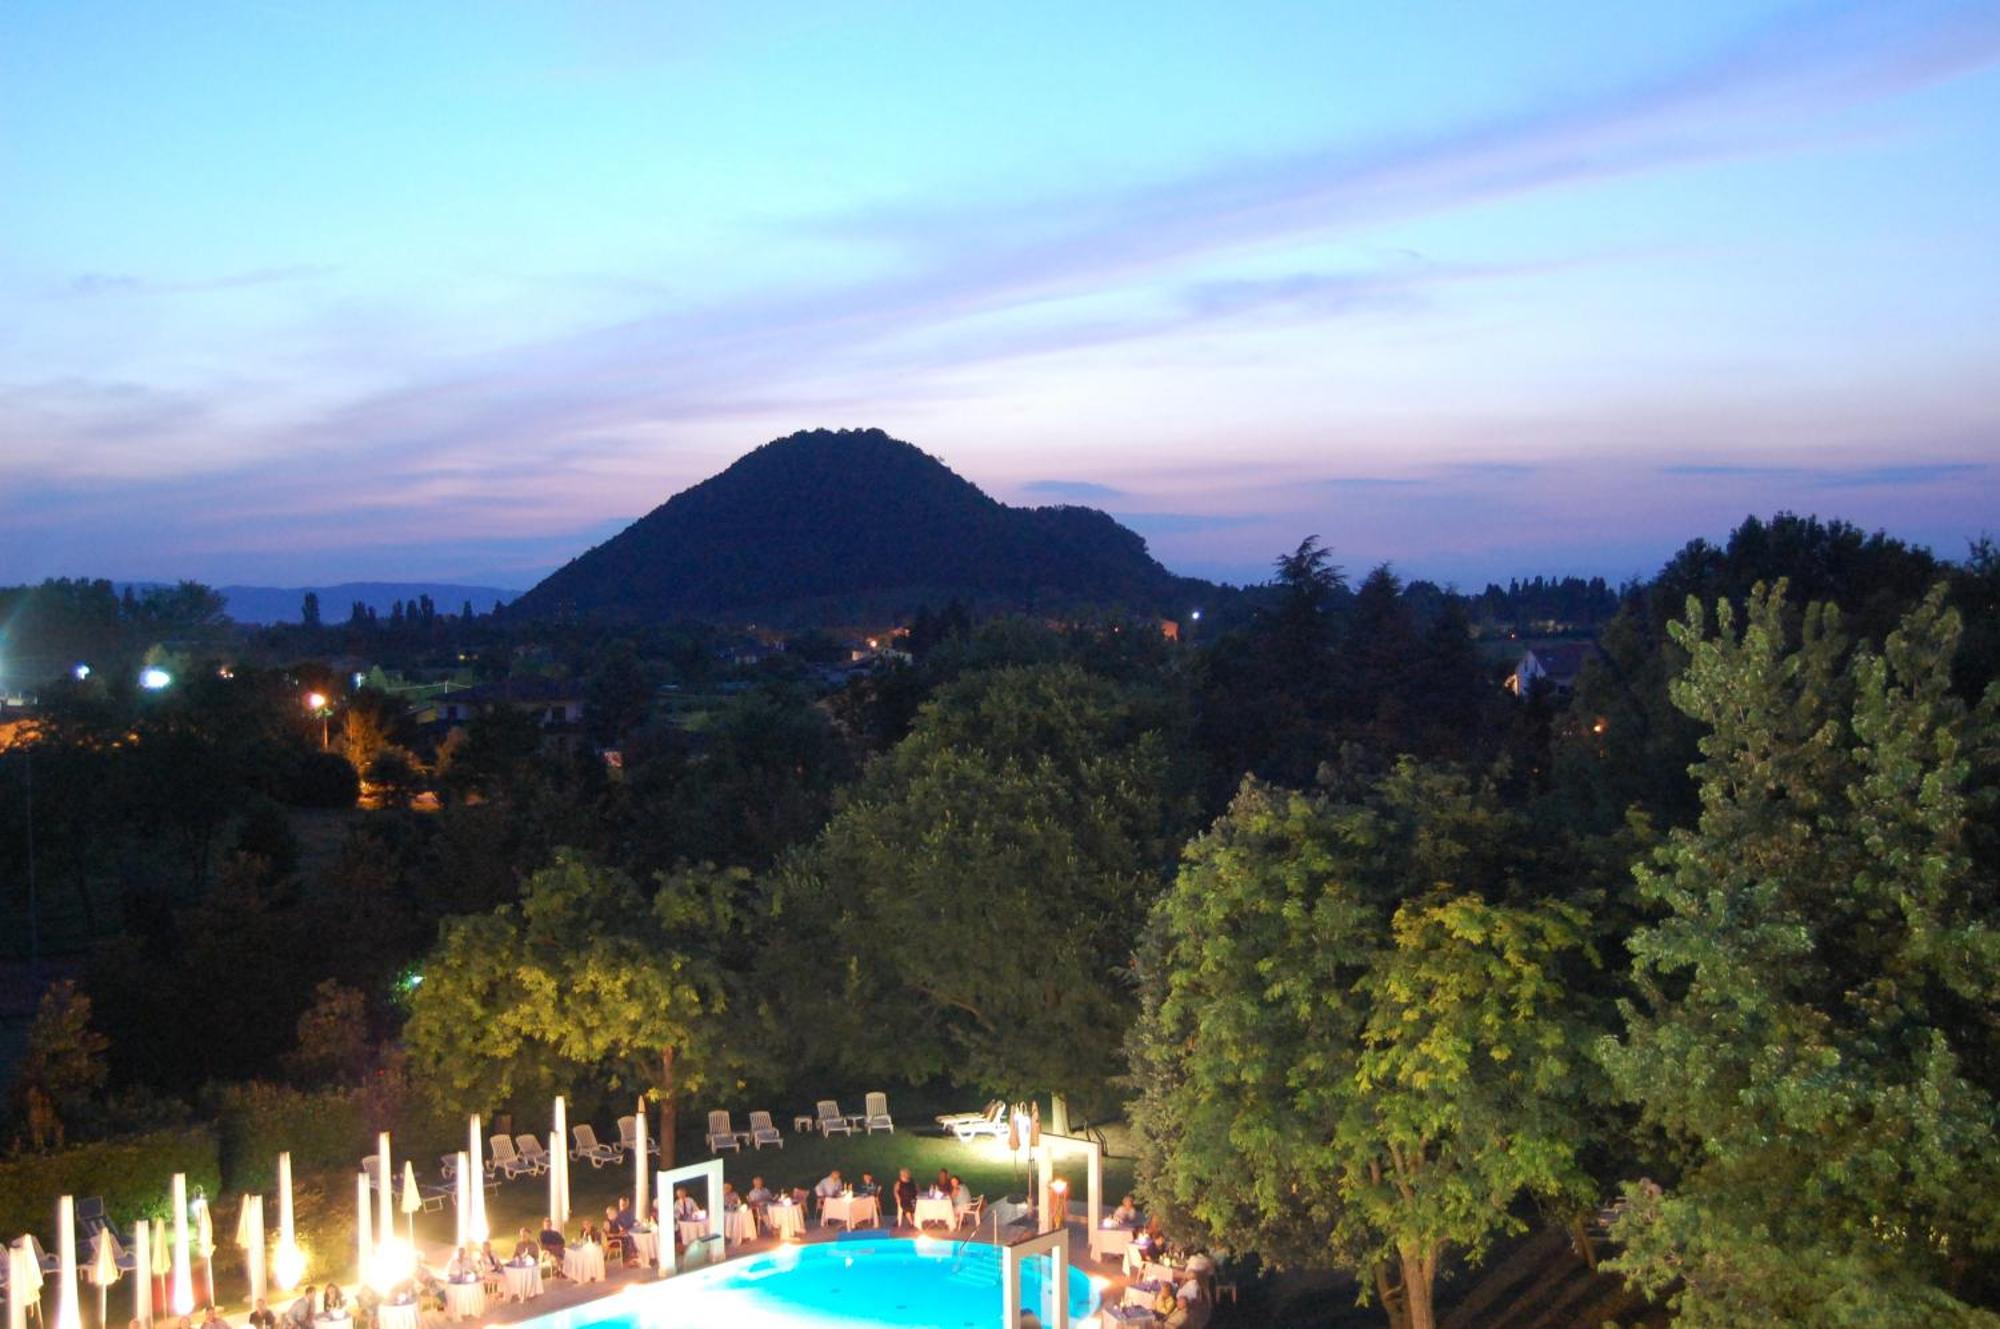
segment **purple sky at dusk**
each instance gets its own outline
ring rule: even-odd
[[[1784,507],[1882,527],[1954,557],[2000,517],[2000,7],[1922,3],[1822,5],[1320,7],[1012,6],[983,13],[892,4],[748,12],[622,3],[470,12],[395,5],[132,7],[27,3],[0,11],[0,583],[69,574],[278,584],[400,578],[520,586],[758,444],[800,428],[877,425],[922,447],[1009,503],[1088,502],[1137,528],[1175,571],[1243,581],[1312,532],[1343,562],[1470,584],[1536,573],[1647,574],[1684,541]]]

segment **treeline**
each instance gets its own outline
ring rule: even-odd
[[[1616,1196],[1620,1268],[1695,1324],[1975,1323],[1996,1304],[1995,1096],[2000,1090],[1994,793],[2000,561],[1986,545],[1956,565],[1844,525],[1782,515],[1682,551],[1651,583],[1627,588],[1572,699],[1510,697],[1476,648],[1470,606],[1375,569],[1352,581],[1316,541],[1285,555],[1240,619],[1187,646],[1119,621],[1072,627],[933,614],[920,655],[823,698],[775,679],[682,716],[646,704],[672,637],[607,641],[572,626],[554,647],[620,718],[618,770],[504,709],[480,716],[426,762],[439,810],[418,815],[400,798],[324,833],[296,814],[225,817],[207,881],[96,947],[86,977],[111,1074],[56,1105],[81,1120],[110,1092],[190,1092],[274,1064],[300,1083],[352,1083],[401,1058],[444,1110],[493,1110],[561,1084],[692,1108],[768,1106],[790,1092],[944,1080],[993,1096],[1061,1093],[1093,1120],[1129,1110],[1140,1129],[1144,1200],[1173,1236],[1271,1265],[1342,1268],[1402,1326],[1426,1329],[1446,1276],[1525,1223],[1580,1218]],[[227,997],[251,989],[232,1047],[189,1033],[185,1014]],[[307,717],[276,690],[268,702],[297,742]]]

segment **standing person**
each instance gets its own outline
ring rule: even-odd
[[[907,1221],[914,1225],[915,1206],[917,1198],[917,1189],[908,1166],[899,1170],[898,1177],[893,1188],[893,1193],[896,1210],[896,1226],[899,1228]]]

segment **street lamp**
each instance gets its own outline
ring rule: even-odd
[[[308,693],[304,700],[309,714],[316,715],[322,721],[322,750],[326,749],[330,746],[329,725],[330,708],[325,694],[314,691]]]
[[[159,691],[169,686],[172,680],[171,676],[165,669],[155,666],[143,668],[139,676],[139,684],[144,690]]]

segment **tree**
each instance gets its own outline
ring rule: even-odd
[[[613,745],[645,720],[653,690],[635,647],[630,641],[618,641],[608,647],[585,680],[585,728],[592,741],[605,746]]]
[[[705,937],[729,929],[732,903],[708,898],[707,931],[685,926],[691,907],[680,884],[664,883],[656,901],[648,901],[630,877],[566,852],[528,881],[518,903],[446,922],[439,947],[425,961],[403,1037],[412,1063],[443,1107],[460,1111],[489,1109],[516,1099],[600,1090],[625,1099],[646,1090],[661,1098],[666,1116],[660,1139],[663,1165],[673,1162],[673,1111],[682,1099],[703,1091],[717,1067],[727,1066],[726,987]]]
[[[1588,1139],[1589,1033],[1573,984],[1587,969],[1582,912],[1573,905],[1519,896],[1504,859],[1506,821],[1456,777],[1404,762],[1362,803],[1288,792],[1248,780],[1225,816],[1187,849],[1179,877],[1153,911],[1140,971],[1143,1010],[1127,1045],[1140,1098],[1132,1105],[1144,1197],[1172,1234],[1283,1267],[1332,1265],[1353,1271],[1400,1329],[1432,1329],[1437,1274],[1450,1253],[1476,1258],[1496,1235],[1521,1227],[1514,1205],[1525,1195],[1574,1211],[1593,1191],[1579,1159]]]
[[[288,1071],[296,1078],[312,1084],[359,1084],[371,1055],[366,995],[360,991],[328,978],[315,986],[313,1002],[297,1020],[297,1047],[285,1058]]]
[[[315,630],[321,627],[321,609],[318,594],[314,591],[308,591],[302,596],[301,617],[302,626],[309,630]]]
[[[72,1118],[105,1083],[108,1040],[92,1028],[91,1000],[71,980],[60,980],[45,989],[29,1031],[16,1086],[28,1124],[30,1146],[37,1149],[59,1147],[64,1141],[67,1118]]]
[[[1106,1075],[1133,1007],[1122,973],[1191,806],[1165,737],[1170,720],[1144,697],[1066,665],[996,669],[963,677],[926,704],[911,735],[876,762],[812,847],[780,867],[774,892],[781,930],[764,957],[773,990],[790,990],[814,1036],[798,1055],[915,1079],[943,1074],[1001,1096],[1056,1092],[1085,1104],[1104,1101]],[[828,954],[843,958],[829,974]]]
[[[1638,1285],[1666,1296],[1689,1329],[1750,1323],[1807,1326],[2000,1323],[1967,1304],[2000,1305],[1992,1270],[2000,1243],[2000,1037],[1991,1015],[2000,992],[2000,923],[1989,842],[2000,690],[1972,708],[1951,692],[1951,666],[1962,625],[1937,588],[1881,644],[1850,648],[1831,605],[1792,611],[1784,583],[1754,589],[1742,613],[1725,599],[1709,614],[1692,598],[1672,634],[1690,661],[1672,684],[1673,703],[1699,725],[1699,821],[1677,831],[1633,869],[1640,893],[1660,914],[1630,939],[1639,998],[1624,1004],[1626,1035],[1601,1049],[1607,1072],[1678,1170],[1663,1192],[1639,1187],[1613,1233],[1627,1246],[1616,1265]]]

